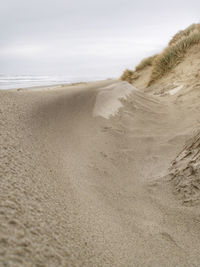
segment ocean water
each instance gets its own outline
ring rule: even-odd
[[[67,84],[79,82],[86,82],[105,79],[105,77],[94,77],[96,76],[88,77],[80,77],[59,75],[57,76],[46,76],[26,75],[8,75],[0,74],[0,89],[9,89],[22,88],[26,88],[38,86],[56,85],[59,84]]]

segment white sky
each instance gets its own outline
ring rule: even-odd
[[[156,53],[162,50],[167,44],[170,38],[179,30],[183,29],[191,24],[200,22],[200,0],[170,0],[166,1],[158,0],[77,0],[70,1],[66,0],[0,0],[0,25],[1,29],[0,48],[0,73],[11,74],[59,75],[80,76],[101,76],[106,78],[119,76],[125,68],[133,68],[142,58]]]

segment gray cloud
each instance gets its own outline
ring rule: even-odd
[[[118,76],[124,68],[128,67],[133,68],[136,63],[143,57],[155,53],[163,48],[167,43],[170,37],[179,30],[186,27],[190,24],[199,21],[200,2],[196,0],[184,1],[176,0],[172,1],[146,0],[135,1],[131,0],[100,0],[102,1],[90,0],[69,1],[63,0],[7,0],[1,3],[0,16],[1,37],[0,40],[0,72],[22,74],[52,74],[89,75]]]

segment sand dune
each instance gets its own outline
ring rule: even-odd
[[[200,228],[198,207],[191,205],[184,206],[179,196],[174,195],[174,186],[168,168],[185,143],[198,128],[200,94],[198,89],[189,92],[184,88],[171,95],[155,95],[139,90],[125,82],[111,81],[46,88],[0,91],[0,135],[1,155],[0,184],[0,266],[84,266],[89,267],[122,266],[126,267],[141,266],[200,266]]]

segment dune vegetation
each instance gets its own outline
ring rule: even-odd
[[[145,67],[150,66],[151,68],[151,74],[149,79],[148,86],[150,85],[162,77],[171,70],[182,61],[187,51],[194,45],[200,45],[200,24],[193,24],[184,30],[180,31],[176,34],[173,37],[170,41],[167,47],[159,54],[142,60],[140,64],[136,66],[135,71],[127,70],[123,74],[120,79],[125,81],[131,82],[136,79],[132,77],[138,77],[140,73],[137,73],[145,68]]]
[[[200,31],[200,24],[193,24],[191,25],[187,28],[184,30],[179,31],[178,33],[174,35],[172,39],[170,40],[169,45],[173,45],[174,44],[182,38],[188,37],[192,32],[196,30],[199,31]]]
[[[119,78],[123,81],[126,81],[130,83],[132,83],[133,79],[133,73],[135,72],[128,69],[126,69],[123,73],[121,77]]]
[[[155,56],[151,56],[147,58],[145,58],[140,62],[141,63],[137,65],[135,69],[137,71],[141,70],[148,66],[152,66],[152,65],[154,61],[157,56],[158,55],[153,55]]]

